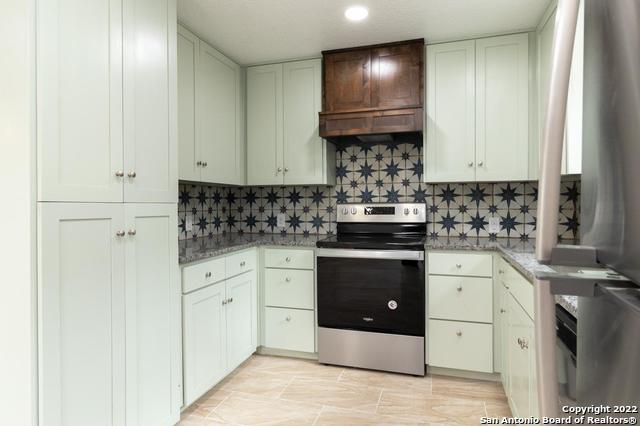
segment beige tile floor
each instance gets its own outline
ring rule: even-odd
[[[200,426],[225,424],[236,425],[469,425],[479,424],[480,416],[511,416],[501,383],[437,376],[417,377],[373,371],[322,365],[314,361],[254,355],[213,389],[182,413],[181,426]]]

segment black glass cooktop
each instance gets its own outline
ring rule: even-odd
[[[317,241],[316,247],[323,248],[360,249],[385,250],[424,250],[425,238],[424,234],[412,235],[366,234],[367,235],[357,234],[352,234],[340,235],[341,234]]]

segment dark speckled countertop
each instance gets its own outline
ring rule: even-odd
[[[547,266],[539,263],[535,257],[535,249],[534,240],[526,241],[522,241],[518,239],[500,238],[492,240],[488,238],[469,238],[465,239],[453,238],[439,238],[435,239],[428,239],[425,245],[425,250],[466,250],[489,251],[497,251],[501,253],[503,258],[531,282],[534,281],[536,272],[548,272],[553,271]],[[577,317],[577,297],[573,296],[556,296],[556,302],[573,315]],[[573,243],[569,241],[563,241],[562,244]]]
[[[185,240],[179,241],[179,264],[184,264],[206,259],[246,248],[261,246],[287,246],[315,248],[317,241],[327,237],[323,235],[314,235],[306,236],[285,234],[231,233],[217,236]],[[535,258],[533,241],[522,241],[518,239],[501,238],[492,240],[488,238],[469,238],[465,239],[453,238],[439,238],[435,239],[426,239],[425,250],[460,250],[499,251],[507,261],[532,283],[537,271],[550,271],[550,268],[537,262]],[[577,298],[572,296],[557,296],[556,301],[576,317],[577,314]]]
[[[179,241],[179,264],[184,264],[193,262],[252,247],[263,246],[293,246],[315,248],[316,243],[319,239],[326,238],[326,236],[311,235],[306,237],[302,235],[293,235],[246,233],[230,233],[211,237],[204,237]]]

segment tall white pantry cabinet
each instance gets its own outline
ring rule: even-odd
[[[178,421],[182,397],[180,293],[177,245],[177,214],[176,17],[176,0],[42,0],[37,2],[37,55],[38,292],[39,421],[42,426],[127,425],[173,425]]]

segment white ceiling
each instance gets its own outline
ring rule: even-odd
[[[423,37],[428,41],[435,41],[530,29],[535,28],[550,0],[178,0],[178,15],[180,22],[227,55],[244,65],[273,61],[314,57],[319,56],[321,50],[403,40]],[[358,4],[369,8],[369,18],[360,22],[349,22],[344,17],[344,10],[349,6]]]

